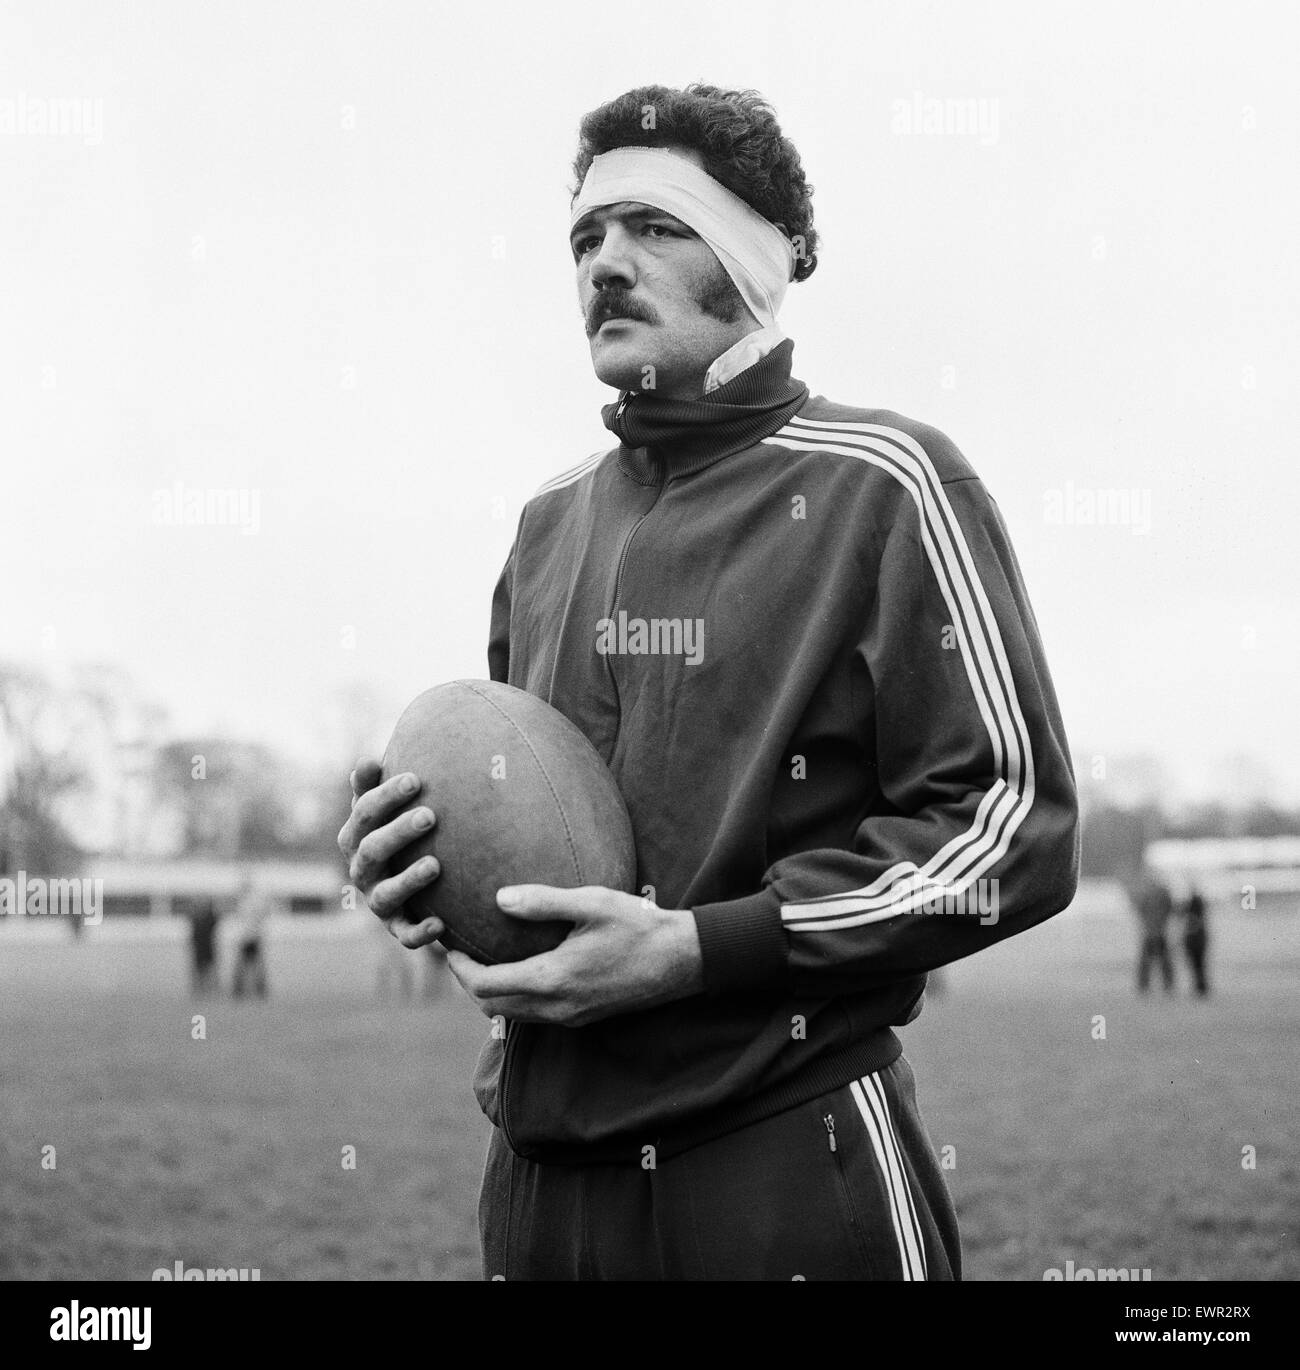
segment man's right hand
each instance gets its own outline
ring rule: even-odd
[[[445,931],[443,923],[434,916],[415,923],[404,913],[404,905],[420,890],[431,884],[441,872],[436,858],[425,857],[398,875],[388,876],[387,868],[394,855],[416,840],[426,836],[437,819],[430,808],[421,806],[394,817],[419,792],[420,782],[412,773],[400,774],[381,783],[381,764],[373,759],[362,758],[351,775],[352,813],[338,835],[338,847],[349,863],[349,877],[393,937],[410,950],[434,942]]]

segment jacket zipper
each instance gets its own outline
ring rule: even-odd
[[[657,484],[655,498],[651,505],[642,513],[627,534],[622,545],[618,562],[612,603],[610,607],[612,613],[617,607],[622,578],[630,546],[641,525],[656,506],[666,486],[661,473]]]
[[[614,602],[611,606],[611,610],[616,608],[624,568],[631,543],[642,523],[658,502],[666,485],[666,467],[655,459],[657,473],[656,494],[653,502],[636,521],[625,537],[619,556],[613,595]],[[620,396],[613,421],[616,422],[622,417],[635,392],[627,391]]]
[[[655,496],[651,504],[639,517],[625,536],[618,560],[612,598],[607,617],[612,620],[617,609],[619,600],[623,575],[631,544],[642,524],[657,505],[666,487],[666,467],[655,461],[658,468],[658,477]],[[617,701],[618,697],[618,684],[609,655],[605,656],[606,667]],[[619,405],[631,397],[630,391]]]
[[[829,1149],[833,1154],[838,1151],[835,1133],[835,1123],[833,1115],[829,1113],[824,1117],[823,1121],[828,1133]]]

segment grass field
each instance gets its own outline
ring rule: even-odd
[[[403,954],[373,934],[281,938],[272,948],[270,1002],[190,1001],[181,942],[128,942],[92,928],[81,943],[0,941],[0,1278],[146,1278],[159,1266],[256,1267],[264,1278],[477,1279],[476,1189],[488,1132],[468,1087],[486,1023],[452,985],[435,1002],[376,1001],[376,957]],[[949,1178],[962,1223],[967,1278],[1040,1280],[1048,1267],[1149,1267],[1153,1278],[1300,1278],[1300,1184],[1295,1069],[1300,1033],[1300,913],[1223,914],[1214,924],[1216,992],[1210,1001],[1136,997],[1131,986],[1132,925],[1112,890],[1091,887],[1066,915],[948,971],[944,989],[903,1036],[935,1147],[956,1149]],[[207,1014],[207,1040],[191,1038],[191,1013]],[[1256,1168],[1242,1169],[1243,1147],[1255,1147]],[[356,1147],[356,1169],[340,1164],[346,1146]],[[41,1167],[45,1146],[54,1146],[55,1168]],[[1105,1040],[1094,1039],[1095,1016],[1105,1017]]]

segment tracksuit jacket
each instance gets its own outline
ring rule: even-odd
[[[704,994],[577,1028],[517,1023],[485,1046],[474,1085],[481,1105],[516,1154],[542,1162],[596,1162],[637,1156],[648,1144],[667,1157],[818,1097],[894,1063],[903,1048],[894,1028],[919,1014],[927,973],[1048,918],[1074,897],[1078,863],[1077,801],[1065,734],[1033,614],[1000,511],[963,456],[942,433],[894,413],[833,404],[792,377],[789,339],[705,398],[687,401],[628,391],[602,414],[619,444],[551,480],[526,504],[492,603],[489,673],[552,704],[585,732],[611,769],[629,809],[637,844],[638,885],[661,906],[693,911],[703,954]]]

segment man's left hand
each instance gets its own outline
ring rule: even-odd
[[[575,924],[565,941],[552,951],[517,962],[487,967],[461,952],[449,952],[447,965],[487,1016],[576,1027],[617,1014],[647,1008],[694,994],[703,990],[701,951],[693,914],[688,910],[662,910],[650,900],[598,886],[564,889],[539,885],[519,885],[498,891],[498,905],[511,916],[533,920],[561,919]]]

